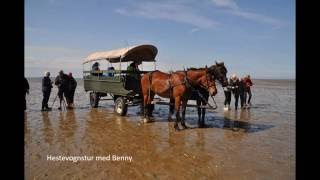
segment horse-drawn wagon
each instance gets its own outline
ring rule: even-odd
[[[113,100],[115,104],[114,109],[116,113],[123,116],[126,115],[128,106],[138,105],[141,103],[140,88],[140,79],[133,77],[129,75],[127,69],[123,70],[122,68],[122,64],[127,64],[127,63],[137,61],[142,63],[147,62],[151,62],[155,63],[155,58],[158,52],[156,47],[152,45],[140,45],[120,49],[110,50],[112,51],[96,52],[91,54],[84,60],[83,65],[83,72],[84,88],[86,92],[90,92],[90,103],[91,107],[96,108],[100,100]],[[107,70],[100,70],[96,71],[92,70],[92,65],[99,61],[108,61],[108,68],[106,67]],[[109,94],[113,99],[102,99]],[[119,69],[115,70],[113,67],[114,64],[118,65]],[[140,71],[135,73],[142,74],[150,71]],[[154,67],[155,70],[155,64]]]
[[[173,113],[173,105],[175,107],[177,119],[180,119],[178,113],[181,105],[184,120],[185,107],[197,107],[199,111],[206,108],[213,109],[217,108],[209,105],[208,100],[209,95],[214,96],[217,91],[215,81],[217,80],[224,86],[227,82],[226,75],[227,71],[223,63],[217,63],[209,67],[201,68],[191,68],[186,70],[167,73],[159,71],[155,71],[155,58],[158,51],[156,47],[152,45],[139,45],[125,48],[102,52],[97,52],[88,56],[83,63],[84,67],[83,71],[84,88],[86,92],[90,91],[90,104],[93,108],[97,107],[100,100],[113,100],[115,104],[114,111],[118,114],[122,116],[126,115],[128,106],[143,105],[144,109],[144,116],[152,116],[152,105],[157,104],[170,105],[170,114]],[[135,71],[139,75],[134,78],[128,70],[122,70],[121,63],[127,63],[130,62],[154,62],[154,71]],[[96,61],[108,61],[108,70],[94,69],[91,64]],[[155,102],[154,95],[170,99],[170,102],[165,102],[161,99]],[[197,105],[186,104],[189,99],[197,100]],[[111,64],[115,63],[121,64],[116,71]],[[102,99],[109,94],[113,98],[109,99]],[[87,70],[85,67],[88,63],[91,70]],[[202,119],[205,118],[203,114]]]

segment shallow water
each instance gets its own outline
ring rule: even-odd
[[[78,85],[75,95],[75,110],[57,111],[57,100],[51,112],[41,112],[41,80],[36,78],[28,79],[31,87],[30,94],[27,98],[27,105],[28,109],[25,114],[25,173],[26,179],[282,179],[295,179],[295,90],[295,81],[281,80],[254,80],[255,85],[253,89],[252,108],[248,110],[241,110],[235,111],[233,105],[231,111],[223,112],[223,91],[220,87],[215,99],[218,105],[218,109],[207,113],[206,120],[207,128],[197,128],[197,112],[195,108],[187,108],[186,121],[191,128],[186,130],[174,131],[172,122],[168,122],[168,107],[157,105],[154,113],[155,123],[141,124],[141,117],[136,114],[138,107],[130,107],[127,116],[123,117],[118,116],[113,113],[113,102],[101,101],[97,109],[90,108],[88,97],[89,93],[84,92],[82,80],[78,79]],[[106,156],[111,155],[132,157],[132,161],[127,160],[119,161],[103,161],[99,160],[85,161],[55,161],[47,160],[48,156]],[[48,106],[51,106],[57,94],[57,89],[53,88]],[[232,106],[234,102],[232,98]]]

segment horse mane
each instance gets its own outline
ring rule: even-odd
[[[190,67],[192,68],[187,68],[187,70],[205,70],[205,68],[198,68]]]

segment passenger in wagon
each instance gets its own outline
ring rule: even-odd
[[[135,61],[131,63],[127,68],[127,75],[134,78],[139,80],[141,78],[140,71],[138,67],[142,62],[140,61]]]
[[[100,64],[97,62],[95,62],[92,66],[92,71],[96,71],[100,71],[100,67],[99,69]],[[93,72],[90,74],[96,76],[100,76],[103,74],[101,73],[94,73]]]
[[[110,67],[108,67],[108,71],[111,70],[109,71],[114,71],[116,69],[112,66]],[[109,72],[108,75],[110,77],[114,77],[114,72]]]

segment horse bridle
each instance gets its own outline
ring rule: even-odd
[[[210,105],[210,102],[209,104],[208,100],[205,99],[198,89],[196,89],[192,86],[191,85],[192,90],[197,92],[199,97],[201,98],[203,102],[204,102],[212,109],[217,109],[218,107],[213,96],[210,96],[212,99],[214,103],[214,106]],[[214,86],[216,85],[209,86],[208,80],[207,67],[205,72],[206,74],[206,79],[208,87],[203,86],[199,85],[202,88],[209,92],[209,88]],[[188,71],[185,71],[185,78],[188,82],[187,73]]]
[[[209,78],[208,73],[207,67],[205,70],[206,81],[207,87],[200,84],[199,85],[200,87],[208,91],[209,91],[210,87],[214,87],[216,85],[209,85],[209,83],[208,76]],[[190,85],[193,89],[194,91],[194,88],[191,84],[191,83],[188,82],[191,81],[188,77],[187,74],[189,70],[185,71],[184,69],[185,75],[185,83],[186,81],[189,85],[190,84]]]
[[[217,79],[216,83],[217,81],[221,86],[224,84],[221,83],[223,80],[222,76],[220,75],[219,78],[215,78]],[[216,75],[216,70],[213,70],[214,74],[215,75]],[[214,76],[217,77],[218,77],[218,76]],[[222,73],[218,73],[220,74]],[[215,66],[215,65],[214,64],[214,66]]]

